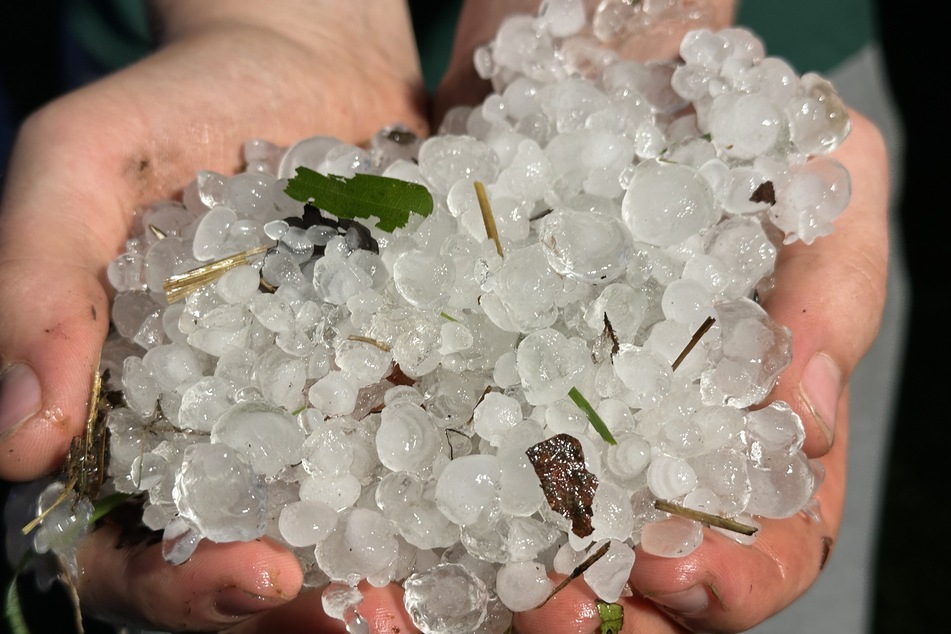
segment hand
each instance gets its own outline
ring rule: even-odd
[[[318,133],[361,144],[383,126],[402,121],[423,136],[427,131],[427,106],[408,11],[401,0],[357,0],[348,3],[287,0],[280,7],[252,0],[198,1],[157,2],[163,44],[154,56],[54,102],[33,115],[22,127],[8,170],[0,220],[0,479],[26,480],[54,470],[62,461],[70,441],[84,426],[91,379],[110,320],[105,266],[123,250],[136,206],[174,196],[203,168],[231,174],[240,168],[242,143],[253,136],[284,145]],[[93,563],[86,564],[80,591],[92,612],[110,613],[172,629],[218,629],[241,618],[234,613],[249,609],[233,596],[264,596],[255,606],[264,608],[297,595],[302,576],[294,555],[267,542],[202,546],[197,565],[167,571],[157,547],[118,551],[125,557],[113,557],[116,531],[108,529],[94,534],[82,549]],[[222,597],[232,588],[230,603]]]

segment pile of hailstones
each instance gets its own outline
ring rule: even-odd
[[[309,586],[339,581],[324,595],[327,612],[339,616],[360,600],[357,582],[404,584],[408,612],[425,632],[504,631],[512,613],[537,607],[552,590],[548,572],[568,573],[605,542],[610,548],[583,576],[600,598],[612,603],[625,591],[636,543],[649,553],[673,557],[688,554],[703,540],[701,523],[654,510],[658,499],[757,525],[753,516],[785,518],[806,508],[821,476],[800,450],[805,435],[799,417],[783,402],[755,410],[790,359],[790,336],[751,299],[770,279],[779,244],[826,235],[849,199],[849,174],[828,154],[850,130],[845,110],[829,83],[812,73],[801,77],[745,30],[695,31],[684,38],[679,64],[618,61],[583,30],[575,2],[553,2],[542,16],[513,16],[476,56],[476,67],[496,88],[479,107],[452,110],[438,135],[423,141],[397,126],[377,133],[368,150],[326,137],[308,138],[286,150],[258,140],[246,144],[247,171],[232,177],[201,171],[181,202],[159,202],[142,211],[142,231],[107,271],[117,290],[112,317],[119,336],[108,343],[103,357],[128,404],[109,413],[112,490],[148,493],[142,521],[161,532],[167,561],[183,563],[202,539],[223,542],[270,536],[298,552]],[[435,198],[435,211],[390,234],[324,221],[302,226],[303,206],[282,191],[300,164],[329,175],[378,174],[425,185]],[[560,433],[575,437],[598,484],[590,509],[592,532],[583,538],[548,503],[525,450]],[[263,244],[273,247],[176,303],[167,304],[162,283],[171,276]],[[36,538],[37,549],[70,552],[90,507],[82,501],[49,516]],[[486,184],[504,255],[487,236],[473,182]],[[572,387],[588,399],[618,443],[605,442],[568,395]],[[671,364],[708,316],[717,321],[674,371]]]

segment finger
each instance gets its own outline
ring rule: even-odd
[[[849,171],[852,178],[852,193],[850,205],[835,222],[835,232],[808,245],[797,243],[781,249],[776,268],[774,288],[764,297],[763,305],[772,317],[792,330],[793,359],[770,397],[788,402],[802,418],[806,433],[805,452],[811,457],[820,456],[829,450],[835,436],[837,403],[854,368],[873,342],[878,330],[885,300],[888,248],[886,213],[888,193],[888,173],[883,140],[872,124],[856,113],[852,113],[853,132],[834,155]]]
[[[123,533],[117,525],[111,524],[98,529],[82,541],[77,557],[81,573],[77,588],[81,601],[92,613],[109,618],[171,631],[192,630],[219,630],[256,614],[285,604],[299,593],[302,582],[301,569],[294,554],[267,538],[249,542],[217,543],[202,541],[192,556],[183,564],[174,567],[164,560],[159,542],[122,545]]]
[[[638,547],[636,563],[632,571],[631,582],[637,592],[654,602],[674,618],[696,631],[736,632],[748,629],[789,605],[812,585],[828,558],[840,525],[845,487],[848,400],[846,395],[840,401],[838,413],[841,423],[837,432],[839,440],[821,460],[826,472],[825,479],[816,496],[820,508],[818,521],[803,513],[781,520],[764,519],[752,545],[744,546],[721,534],[705,528],[702,546],[686,557],[675,560],[645,554]]]
[[[69,191],[49,174],[67,166],[75,157],[62,157],[66,164],[56,161],[39,166],[28,149],[21,149],[12,156],[0,227],[0,353],[0,478],[26,480],[50,471],[62,461],[72,436],[78,434],[87,418],[87,405],[99,352],[108,328],[109,312],[106,293],[98,276],[119,246],[127,229],[121,219],[101,212],[93,226],[82,220],[82,206],[89,203]],[[112,243],[106,237],[111,230],[119,235]],[[32,140],[28,130],[22,137]]]
[[[536,609],[516,614],[514,622],[516,631],[526,634],[588,634],[599,631],[602,621],[597,605],[597,597],[581,579],[576,579],[562,589],[544,605]],[[658,634],[683,632],[684,628],[660,612],[652,603],[636,596],[621,597],[617,602],[622,606],[624,614],[621,634],[647,633]],[[563,579],[564,575],[552,575],[553,580],[558,583]]]
[[[309,634],[313,632],[348,632],[344,621],[329,617],[323,611],[321,596],[324,589],[313,589],[305,592],[288,604],[253,617],[228,630],[228,634],[268,634],[275,631],[284,634]],[[353,614],[344,616],[348,624],[358,614],[365,621],[369,632],[376,634],[391,634],[395,632],[410,634],[419,632],[403,608],[403,589],[395,583],[378,588],[363,581],[358,587],[364,596]]]

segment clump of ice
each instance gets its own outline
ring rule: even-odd
[[[581,0],[550,0],[538,16],[513,16],[475,57],[476,69],[496,90],[479,107],[450,110],[439,134],[424,141],[398,125],[380,131],[367,149],[319,136],[282,149],[261,140],[247,144],[248,171],[234,177],[201,171],[181,203],[157,202],[143,213],[142,231],[107,270],[117,293],[112,316],[118,334],[103,354],[128,405],[109,414],[112,462],[107,490],[148,492],[143,521],[163,533],[167,560],[182,563],[201,540],[248,540],[266,534],[296,549],[312,583],[403,582],[410,617],[424,632],[505,632],[513,611],[535,608],[550,593],[549,570],[568,571],[609,539],[609,551],[584,577],[602,600],[617,601],[634,561],[634,544],[659,556],[684,556],[702,541],[701,524],[655,510],[657,498],[754,524],[753,515],[784,518],[805,507],[820,480],[802,452],[802,425],[786,405],[758,408],[789,361],[790,335],[750,298],[769,282],[781,242],[819,240],[849,201],[849,176],[828,154],[849,132],[844,108],[828,83],[813,74],[799,78],[783,61],[766,57],[759,40],[744,30],[692,31],[681,45],[682,62],[633,63],[604,47],[674,18],[682,3],[602,1],[591,18],[589,33]],[[390,233],[327,222],[303,227],[304,208],[282,192],[298,165],[336,175],[379,174],[424,184],[434,196],[434,212]],[[535,472],[525,450],[556,434],[571,434],[583,447],[585,468],[600,481],[591,504],[593,534],[581,539],[549,505],[539,485],[555,475]],[[161,285],[169,276],[262,244],[269,250],[171,306]],[[66,552],[79,536],[84,510],[56,515],[43,524],[44,547]],[[502,256],[486,234],[472,182],[485,183],[499,231]],[[585,396],[618,441],[609,446],[568,395],[573,388]],[[324,596],[327,611],[343,617],[361,598],[343,590]],[[672,364],[707,317],[716,322],[675,370]]]

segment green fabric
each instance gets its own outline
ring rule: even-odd
[[[740,3],[738,24],[749,27],[765,41],[769,55],[784,57],[798,72],[815,71],[827,73],[876,37],[871,0],[746,0]],[[83,47],[106,68],[115,69],[132,62],[148,52],[150,40],[145,2],[137,0],[67,0],[68,21]],[[451,0],[434,6],[423,2],[411,2],[426,85],[431,91],[435,89],[448,62],[460,0]]]
[[[151,44],[150,31],[146,3],[140,0],[68,0],[65,4],[65,18],[77,41],[88,54],[106,70],[115,70],[138,60],[149,52]]]
[[[768,55],[785,58],[798,72],[816,71],[824,74],[858,51],[875,37],[875,22],[871,0],[747,0],[740,3],[737,22],[752,29],[766,44]]]

